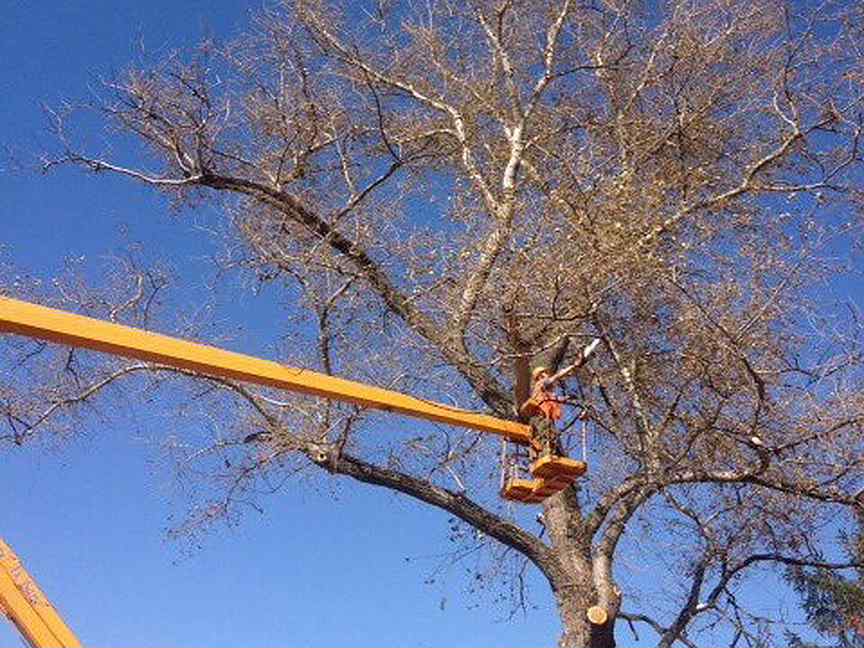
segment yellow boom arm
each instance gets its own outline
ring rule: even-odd
[[[14,333],[49,341],[166,365],[215,377],[237,380],[350,403],[361,406],[501,435],[516,443],[528,444],[531,438],[530,426],[417,398],[397,392],[327,375],[221,349],[8,298],[0,298],[0,332]]]
[[[80,648],[81,644],[73,633],[63,621],[36,583],[24,568],[17,556],[4,541],[0,538],[0,610],[9,618],[32,648]]]

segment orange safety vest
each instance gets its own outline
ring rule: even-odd
[[[563,413],[561,405],[562,401],[557,397],[553,391],[546,388],[545,380],[536,382],[531,399],[537,406],[545,417],[552,422],[556,422],[562,417]]]

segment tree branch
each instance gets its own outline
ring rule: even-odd
[[[333,473],[347,476],[362,482],[395,490],[455,515],[464,521],[505,545],[518,551],[528,557],[549,579],[553,569],[550,549],[535,536],[484,509],[461,493],[451,491],[398,471],[377,466],[347,454],[342,454],[334,459],[325,451],[312,459],[318,466]]]

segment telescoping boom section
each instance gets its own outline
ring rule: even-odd
[[[79,315],[18,300],[0,297],[0,331],[164,365],[209,376],[246,382],[354,404],[364,407],[401,414],[426,420],[468,428],[499,435],[519,444],[529,444],[531,437],[530,425],[456,408],[393,391],[300,368],[294,368],[270,361],[172,337]]]
[[[7,616],[32,648],[80,648],[81,644],[73,633],[64,622],[38,586],[24,568],[17,556],[4,541],[0,538],[0,611]]]

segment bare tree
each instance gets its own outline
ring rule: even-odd
[[[531,368],[546,354],[571,362],[587,340],[599,337],[602,349],[567,387],[591,412],[597,458],[585,483],[548,498],[542,505],[542,533],[497,498],[496,442],[466,431],[446,430],[418,437],[370,435],[371,415],[354,409],[188,376],[190,391],[233,399],[230,407],[212,410],[218,438],[175,443],[182,464],[223,485],[223,498],[195,511],[185,530],[232,513],[231,507],[310,469],[399,491],[476,529],[461,541],[490,547],[494,559],[527,560],[545,576],[560,608],[563,646],[613,646],[616,619],[656,631],[659,646],[695,645],[699,631],[726,629],[732,645],[764,642],[773,627],[736,596],[743,576],[762,566],[851,567],[823,557],[815,541],[829,520],[859,507],[864,463],[859,440],[864,414],[858,310],[844,301],[837,275],[858,276],[854,262],[862,208],[860,140],[864,91],[864,9],[853,3],[825,1],[818,9],[780,0],[674,0],[663,4],[561,0],[293,1],[261,13],[244,39],[223,48],[210,43],[108,81],[96,109],[117,134],[134,136],[148,157],[122,161],[77,142],[66,113],[51,114],[63,150],[45,159],[45,169],[68,164],[145,183],[182,204],[206,200],[223,208],[235,242],[227,268],[250,271],[293,302],[273,333],[314,343],[285,345],[285,360],[514,418],[527,393]],[[43,371],[45,390],[25,393],[11,378],[3,404],[9,441],[25,442],[110,385],[139,374],[149,381],[175,378],[167,368],[111,361],[91,364],[74,376]],[[156,284],[140,273],[123,299],[77,302],[88,312],[141,322]],[[626,555],[637,546],[649,555],[667,598],[653,605],[625,578]],[[21,344],[10,352],[34,372],[51,362]],[[610,621],[593,626],[585,616],[590,605],[605,608]],[[398,430],[401,420],[373,419]]]

